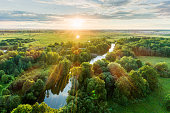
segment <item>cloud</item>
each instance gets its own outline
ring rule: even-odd
[[[38,14],[29,12],[21,11],[2,11],[1,9],[0,14],[0,21],[51,21],[55,19],[55,20],[59,20],[63,17],[58,17],[60,16],[56,17],[55,15],[51,14]]]
[[[99,8],[113,6],[121,6],[126,5],[132,1],[130,0],[35,0],[36,2],[48,4],[53,4],[67,6],[74,6],[80,8]]]
[[[170,16],[170,1],[163,1],[165,2],[161,2],[155,9],[157,10],[156,13],[160,15],[158,16]]]

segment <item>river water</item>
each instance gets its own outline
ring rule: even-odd
[[[68,80],[70,81],[67,81],[63,80],[60,86],[64,88],[56,87],[55,87],[50,90],[46,90],[46,95],[44,101],[46,104],[52,108],[58,109],[64,106],[65,104],[66,106],[66,99],[68,95],[68,91],[70,90],[71,86],[71,79]],[[105,55],[98,56],[94,58],[90,61],[90,64],[92,64],[98,60],[104,59],[106,57],[107,53],[103,54]],[[111,44],[111,47],[108,52],[112,52],[114,50],[115,44]]]

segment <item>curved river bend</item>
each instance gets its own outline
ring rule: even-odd
[[[67,84],[64,89],[59,89],[57,92],[57,89],[46,90],[46,95],[44,101],[46,104],[52,108],[59,109],[59,108],[64,106],[65,104],[66,106],[66,99],[68,95],[68,91],[70,90],[71,86],[71,79],[69,79],[69,82]],[[103,54],[105,55],[99,56],[98,56],[94,58],[90,61],[90,64],[92,64],[98,60],[104,59],[106,57],[107,53]],[[112,52],[114,50],[115,44],[111,44],[111,47],[108,52]]]

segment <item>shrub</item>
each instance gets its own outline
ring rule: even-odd
[[[154,67],[157,71],[161,77],[170,77],[170,70],[169,72],[167,63],[163,62],[159,62],[161,63],[157,63]]]

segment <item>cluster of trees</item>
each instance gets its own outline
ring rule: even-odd
[[[12,75],[6,75],[4,71],[2,70],[0,70],[0,80],[3,84],[7,84],[15,79],[14,78]]]
[[[46,71],[38,74],[32,73],[28,75],[22,75],[22,77],[19,77],[10,84],[8,88],[2,91],[2,96],[0,96],[0,106],[4,107],[0,111],[8,112],[15,108],[11,113],[24,112],[57,112],[61,113],[70,112],[76,113],[97,112],[106,113],[111,111],[108,109],[107,100],[112,100],[122,105],[126,105],[132,101],[144,98],[150,93],[158,88],[158,81],[157,77],[159,73],[161,76],[168,75],[169,71],[167,67],[167,64],[163,63],[156,64],[154,67],[149,65],[143,65],[141,61],[135,58],[136,52],[134,51],[134,47],[133,43],[143,42],[144,39],[140,38],[130,38],[128,39],[122,39],[118,40],[114,51],[106,55],[106,59],[98,60],[92,65],[88,62],[92,58],[91,53],[98,54],[102,54],[107,52],[110,47],[110,43],[105,39],[95,39],[88,41],[90,42],[76,44],[72,42],[63,43],[65,42],[52,44],[47,47],[44,51],[40,50],[29,50],[25,52],[16,52],[16,54],[9,55],[3,62],[1,59],[0,72],[0,76],[3,81],[7,80],[5,77],[8,76],[8,80],[13,80],[14,79],[9,79],[11,74],[15,76],[26,70],[36,63],[43,62],[43,65],[53,65],[54,69],[50,74]],[[44,103],[39,104],[34,102],[42,102],[44,98],[39,98],[45,95],[44,91],[47,89],[51,89],[54,94],[57,94],[64,89],[65,86],[68,82],[70,76],[72,76],[72,86],[69,92],[69,96],[67,98],[67,105],[66,105],[58,110],[53,109],[49,107]],[[18,91],[20,95],[16,95]],[[151,39],[152,41],[156,39]],[[16,103],[12,102],[16,101]],[[164,73],[163,75],[160,74]]]
[[[31,67],[32,65],[33,59],[30,57],[24,57],[19,55],[15,55],[17,56],[11,57],[11,58],[7,60],[2,62],[0,66],[0,70],[2,70],[7,74],[17,76],[22,72],[27,69]]]
[[[122,49],[125,45],[126,46],[132,49],[132,51],[136,54],[134,55],[143,56],[160,56],[169,57],[170,55],[170,39],[168,38],[136,38],[132,37],[134,38],[127,38],[118,40],[117,43],[118,46],[121,46]]]
[[[20,47],[24,44],[22,43],[28,43],[36,41],[35,39],[31,38],[24,39],[22,38],[16,38],[14,39],[9,39],[3,40],[0,42],[0,46],[7,46],[12,45],[16,45]]]
[[[4,88],[2,91],[2,93],[0,97],[0,111],[1,113],[5,113],[9,112],[13,109],[17,107],[17,106],[21,104],[21,100],[20,96],[16,95],[12,95],[10,91],[8,89]]]
[[[91,52],[89,53],[103,54],[107,52],[109,50],[110,46],[110,42],[107,41],[106,38],[101,38],[103,39],[94,39],[90,40],[89,45],[88,43],[87,49]]]

